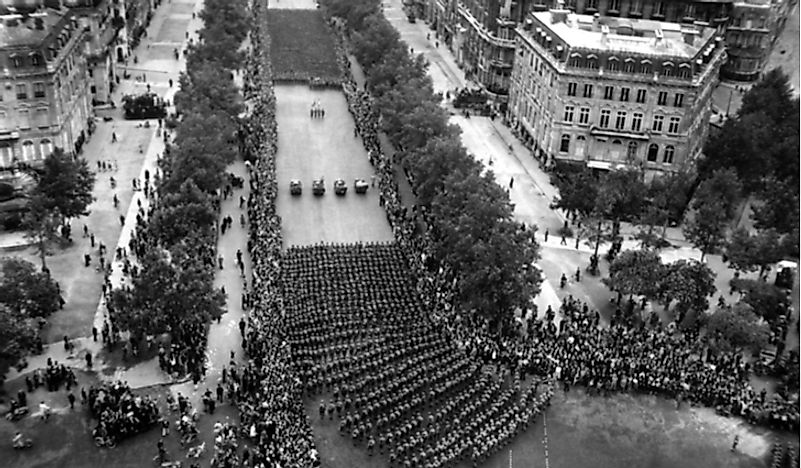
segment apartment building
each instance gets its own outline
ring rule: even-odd
[[[31,14],[0,15],[0,66],[2,70],[2,86],[0,90],[0,168],[10,168],[20,164],[37,165],[58,146],[68,153],[78,152],[88,136],[91,113],[87,61],[85,52],[86,32],[80,25],[75,14],[68,10],[56,10],[48,8]]]
[[[722,72],[726,78],[738,80],[757,80],[763,70],[775,40],[782,32],[787,16],[796,0],[744,0],[740,2],[733,0],[564,0],[563,8],[579,14],[638,19],[643,19],[691,25],[701,22],[724,35],[733,61],[724,65]],[[514,57],[514,29],[528,13],[545,11],[558,6],[554,0],[429,0],[428,19],[432,27],[451,49],[460,65],[475,80],[493,93],[495,99],[503,100],[509,88],[509,74]]]
[[[511,125],[533,149],[536,156],[548,166],[558,160],[585,163],[591,167],[605,170],[635,165],[651,172],[675,171],[692,162],[700,154],[708,129],[712,92],[717,84],[719,71],[726,58],[722,37],[714,27],[592,15],[579,15],[565,9],[531,13],[516,31],[516,50],[507,115]]]

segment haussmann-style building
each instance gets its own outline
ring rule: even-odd
[[[2,72],[0,91],[0,169],[8,169],[20,165],[37,165],[58,146],[69,154],[77,153],[88,137],[91,123],[91,98],[85,50],[86,34],[73,13],[68,10],[55,10],[50,8],[29,14],[0,15],[0,68]]]
[[[726,58],[723,39],[716,28],[696,25],[575,14],[565,8],[529,14],[526,20],[516,31],[517,43],[507,116],[511,125],[544,164],[551,165],[558,161],[569,161],[604,170],[637,165],[649,172],[675,171],[692,162],[701,152],[708,130],[712,92],[717,84],[719,71]]]

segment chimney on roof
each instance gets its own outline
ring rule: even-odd
[[[661,45],[663,41],[664,36],[662,31],[661,28],[657,28],[654,32],[655,38],[655,44],[657,45]]]
[[[689,45],[694,46],[698,32],[695,28],[682,28],[681,31],[684,42]]]
[[[600,27],[600,15],[599,13],[595,13],[593,16],[593,30],[597,31]]]
[[[601,25],[601,43],[605,46],[608,42],[608,37],[610,29],[609,29],[608,25]]]

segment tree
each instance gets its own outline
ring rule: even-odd
[[[88,207],[93,201],[92,193],[96,176],[91,172],[85,159],[81,158],[73,158],[66,155],[61,149],[57,148],[45,158],[43,168],[39,176],[38,183],[32,195],[39,198],[39,202],[48,213],[57,213],[62,217],[61,221],[71,218],[89,214]]]
[[[683,226],[684,235],[702,252],[701,258],[702,262],[705,255],[716,250],[725,240],[728,223],[733,219],[741,191],[741,185],[733,169],[715,171],[712,177],[702,182],[699,186],[691,205],[693,212],[691,217]]]
[[[512,211],[505,193],[494,181],[491,173],[463,175],[455,172],[446,178],[442,195],[437,198],[432,205],[437,254],[440,260],[451,266],[457,274],[459,303],[464,310],[472,310],[482,315],[498,326],[509,322],[515,309],[529,307],[531,299],[537,294],[541,280],[539,272],[532,264],[538,259],[538,248],[532,230],[524,230],[511,219]]]
[[[36,326],[31,318],[18,312],[13,311],[0,303],[0,385],[2,384],[9,367],[16,364],[27,352],[33,346],[36,336]]]
[[[465,149],[456,139],[449,137],[438,137],[428,141],[425,146],[409,154],[409,160],[407,166],[414,176],[413,181],[418,203],[422,206],[429,207],[431,203],[443,190],[446,177],[451,173],[470,174],[480,174],[482,169],[479,163],[469,157]]]
[[[713,334],[715,347],[721,351],[732,351],[738,354],[747,349],[757,351],[764,347],[768,342],[770,331],[768,324],[759,317],[748,304],[739,302],[731,306],[721,307],[711,315],[707,324],[709,332]]]
[[[593,174],[592,170],[583,165],[580,168],[568,167],[556,172],[552,180],[559,192],[559,196],[554,201],[553,207],[564,210],[570,215],[582,217],[582,218],[590,215],[596,207],[595,201],[597,200],[600,184],[598,178]]]
[[[682,322],[685,314],[690,311],[705,313],[709,306],[708,300],[716,291],[714,280],[716,275],[707,265],[701,262],[692,260],[679,260],[666,265],[664,275],[660,281],[659,293],[660,299],[668,308],[673,301],[676,301],[679,314],[678,322]]]
[[[150,223],[150,231],[161,244],[168,247],[196,232],[207,232],[214,224],[217,218],[217,214],[208,195],[200,190],[191,178],[182,184],[178,193],[167,193],[160,201],[159,207],[152,216]]]
[[[58,239],[58,229],[61,225],[62,216],[58,209],[50,209],[46,207],[47,203],[44,196],[40,194],[35,194],[31,197],[28,207],[28,211],[23,218],[23,225],[26,230],[26,237],[34,242],[36,249],[41,261],[41,266],[44,271],[47,268],[46,259],[50,242]]]
[[[654,250],[627,250],[620,253],[611,264],[609,270],[609,278],[604,279],[604,283],[611,289],[625,295],[637,295],[652,299],[659,296],[659,285],[665,269],[660,257]]]
[[[365,18],[363,23],[364,27],[352,34],[352,42],[356,58],[365,71],[369,74],[373,66],[381,61],[382,58],[401,43],[400,35],[394,27],[379,13],[375,13]]]
[[[759,277],[763,278],[769,266],[783,259],[783,246],[778,232],[773,229],[764,230],[752,235],[744,228],[738,228],[732,235],[728,243],[726,251],[730,267],[742,272],[759,271]]]
[[[39,317],[46,317],[60,308],[60,294],[58,284],[46,273],[37,271],[33,263],[17,258],[5,258],[0,266],[2,270],[2,277],[0,277],[0,302],[16,315],[34,318]]]
[[[177,334],[182,330],[181,323],[187,321],[198,321],[205,323],[221,315],[225,300],[220,290],[213,286],[213,270],[206,268],[198,261],[182,253],[174,258],[166,252],[154,248],[143,258],[140,273],[133,281],[133,287],[128,290],[118,289],[113,291],[110,310],[114,320],[122,330],[128,330],[138,338],[149,335],[171,332]]]
[[[732,281],[732,286],[741,293],[741,301],[751,306],[755,312],[770,323],[774,323],[780,316],[785,316],[789,309],[790,305],[787,294],[784,290],[762,280],[736,279]]]

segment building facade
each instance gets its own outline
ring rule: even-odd
[[[58,146],[70,155],[79,151],[89,134],[91,113],[87,61],[85,51],[86,33],[70,10],[45,10],[25,15],[0,15],[0,65],[3,69],[2,86],[0,90],[0,168],[12,168],[20,164],[37,165]]]
[[[741,81],[753,81],[758,80],[766,66],[774,44],[783,31],[785,23],[793,5],[787,0],[748,0],[733,3],[727,28],[726,36],[729,58],[722,71],[725,78]]]
[[[757,80],[766,63],[776,37],[781,34],[787,16],[796,0],[744,0],[739,3],[734,0],[564,0],[564,8],[580,14],[641,19],[687,24],[702,22],[726,35],[732,62],[724,66],[723,73],[727,78],[739,80]],[[542,11],[558,6],[553,0],[429,0],[428,18],[432,26],[451,48],[459,65],[484,87],[502,94],[508,90],[510,65],[513,60],[513,30],[528,13]]]
[[[126,45],[126,41],[121,33],[124,25],[123,12],[119,8],[115,8],[115,3],[119,4],[119,0],[68,0],[67,5],[77,17],[80,25],[85,31],[87,36],[85,53],[87,57],[87,70],[90,83],[91,102],[95,105],[110,102],[111,94],[116,86],[116,52],[120,47],[124,49]]]
[[[722,38],[714,27],[621,18],[580,15],[562,9],[531,13],[516,33],[517,49],[512,77],[507,117],[512,127],[533,150],[535,155],[548,166],[559,160],[583,163],[598,169],[612,169],[636,166],[651,172],[676,171],[692,162],[701,152],[708,130],[712,93],[717,83],[719,70],[727,58]]]

